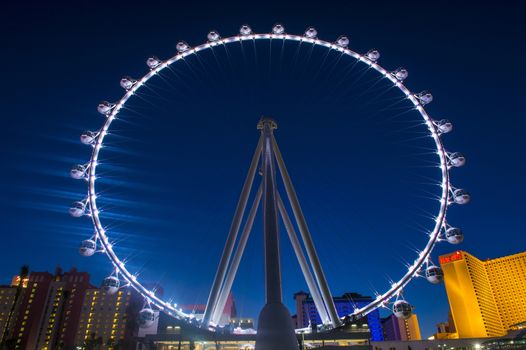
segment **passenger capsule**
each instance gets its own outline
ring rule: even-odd
[[[137,81],[128,76],[124,76],[120,81],[120,85],[123,89],[128,90],[132,88],[135,84]]]
[[[373,50],[369,50],[365,55],[370,61],[375,62],[380,58],[380,52],[375,49],[371,49]]]
[[[190,48],[190,47],[186,42],[182,41],[181,41],[176,44],[176,50],[180,53],[182,53],[189,50]]]
[[[341,35],[337,40],[336,43],[339,47],[346,48],[348,47],[349,43],[349,38],[346,36]]]
[[[70,171],[70,176],[75,179],[81,179],[85,178],[87,167],[84,165],[75,165]]]
[[[426,278],[430,283],[434,284],[438,284],[442,282],[444,278],[444,274],[441,268],[437,266],[433,265],[430,265],[426,268],[425,273]]]
[[[77,201],[76,203],[75,201],[69,209],[69,213],[72,217],[76,217],[77,218],[83,216],[85,213],[86,207],[86,203],[82,201]]]
[[[144,307],[139,313],[138,317],[138,321],[139,327],[143,328],[147,328],[153,325],[153,324],[155,320],[155,313],[151,308],[147,307]]]
[[[304,34],[306,38],[315,39],[317,36],[317,31],[314,27],[311,27],[307,28]]]
[[[396,317],[402,319],[408,319],[412,314],[412,307],[407,301],[403,300],[399,300],[394,302],[393,308],[393,312]]]
[[[463,189],[456,189],[458,190],[454,190],[453,195],[455,203],[460,204],[467,204],[470,200],[470,194],[466,191]]]
[[[103,280],[102,285],[102,289],[107,293],[111,295],[115,294],[119,289],[120,287],[120,281],[117,277],[113,276],[108,276]]]
[[[283,25],[279,24],[275,24],[272,29],[272,33],[275,34],[283,34],[285,31],[285,29]]]
[[[154,69],[159,66],[162,62],[160,59],[155,56],[151,56],[153,57],[148,58],[146,62],[146,63],[150,69]]]
[[[432,102],[433,101],[433,97],[431,93],[427,91],[423,91],[416,95],[415,96],[420,102],[422,105],[426,105]]]
[[[81,242],[81,244],[79,248],[79,251],[80,255],[87,257],[91,256],[95,253],[96,249],[96,243],[93,239],[89,239]]]
[[[445,231],[445,237],[447,241],[451,244],[458,244],[462,243],[464,239],[464,235],[462,231],[459,228],[451,227]]]
[[[98,136],[98,132],[88,131],[86,131],[81,134],[80,139],[82,143],[88,145],[92,145],[95,141]]]
[[[399,68],[393,72],[392,73],[393,75],[398,81],[403,82],[408,76],[408,72],[406,69],[402,68]]]
[[[98,112],[104,115],[106,115],[110,114],[112,110],[115,106],[116,105],[107,101],[102,101],[102,102],[98,104],[97,109]]]
[[[458,152],[453,152],[455,153],[449,154],[449,162],[451,166],[458,167],[465,165],[466,160],[463,154],[462,154]]]
[[[435,123],[438,129],[441,133],[448,133],[452,131],[453,127],[452,123],[449,120],[443,119],[436,122]]]
[[[242,25],[240,28],[240,34],[246,36],[246,35],[250,35],[252,32],[252,30],[250,26],[246,25]]]
[[[219,40],[220,38],[220,36],[218,32],[213,30],[207,34],[207,38],[209,42],[213,42]]]

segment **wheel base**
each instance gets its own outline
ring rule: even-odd
[[[258,321],[258,328],[255,347],[256,350],[299,350],[299,345],[292,323],[292,318],[287,308],[281,303],[271,303],[265,305],[260,313]]]

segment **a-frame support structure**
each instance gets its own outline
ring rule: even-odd
[[[258,209],[262,201],[265,257],[265,277],[266,303],[259,317],[256,350],[287,350],[298,349],[298,345],[292,325],[290,314],[282,302],[282,296],[278,221],[280,215],[287,232],[313,300],[324,325],[331,327],[337,327],[341,325],[333,300],[296,193],[274,136],[277,125],[271,118],[262,118],[257,125],[261,135],[246,178],[209,296],[202,322],[203,327],[218,324],[223,311],[255,220]],[[282,198],[278,192],[276,180],[276,170],[279,170],[283,184],[304,248],[302,246]],[[259,165],[262,178],[262,182],[258,189],[239,238],[238,236]],[[237,249],[233,251],[237,241]]]

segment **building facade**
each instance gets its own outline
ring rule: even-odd
[[[50,282],[43,312],[36,341],[36,348],[45,350],[48,349],[62,349],[65,347],[70,347],[74,345],[75,335],[78,324],[80,314],[80,310],[84,297],[85,290],[91,286],[89,282],[90,276],[85,272],[78,272],[74,267],[69,271],[64,273],[58,268],[52,281]]]
[[[137,325],[135,319],[142,306],[142,298],[136,293],[130,289],[126,288],[120,290],[115,294],[111,295],[99,288],[92,287],[86,290],[82,305],[79,309],[79,319],[74,340],[74,344],[78,346],[93,344],[101,345],[105,348],[110,348],[119,345],[122,347],[125,342],[133,337],[137,330]]]
[[[398,318],[392,314],[391,315],[381,320],[382,324],[384,339],[386,341],[406,341],[421,340],[421,335],[417,315],[413,314],[407,319]]]
[[[179,326],[168,326],[165,332],[154,335],[148,335],[143,341],[143,349],[170,350],[254,350],[257,335],[252,333],[241,334],[221,333],[208,332],[196,327],[189,328],[188,326],[181,325]],[[318,332],[302,334],[297,334],[296,336],[301,349],[331,349],[335,348],[359,350],[371,350],[370,341],[370,334],[368,330],[361,330],[357,329],[354,331],[346,331]]]
[[[35,272],[30,274],[25,291],[18,309],[14,331],[17,349],[61,349],[69,346],[73,346],[75,333],[77,326],[85,289],[90,286],[88,273],[79,272],[74,268],[64,274],[58,267],[54,276],[46,272]]]
[[[490,259],[483,261],[464,251],[457,251],[451,254],[440,256],[440,263],[444,273],[444,280],[456,332],[459,338],[493,337],[505,335],[511,326],[526,320],[526,252],[494,259]]]
[[[435,326],[437,327],[437,332],[431,337],[434,339],[458,339],[458,334],[456,331],[454,323],[451,312],[449,312],[448,319],[448,321],[439,323]]]
[[[6,285],[4,286],[0,286],[0,341],[6,340],[11,338],[17,312],[12,312],[14,306],[16,307],[15,303],[15,299],[17,290],[17,286]],[[5,330],[7,326],[9,329]]]
[[[42,329],[41,324],[43,314],[46,307],[46,301],[50,285],[54,278],[53,275],[47,272],[35,272],[30,274],[26,289],[20,303],[13,332],[13,338],[16,339],[15,349],[36,349],[38,339]]]
[[[237,314],[235,302],[234,298],[232,293],[230,293],[227,298],[224,308],[219,321],[219,325],[226,326],[230,324],[232,319],[236,318]],[[185,304],[179,306],[182,311],[186,313],[191,314],[198,320],[202,320],[206,309],[206,304]]]
[[[299,292],[294,294],[294,298],[296,306],[296,316],[294,320],[296,328],[303,328],[313,324],[321,324],[321,319],[318,313],[313,300],[307,292]],[[343,317],[352,313],[355,308],[363,307],[373,301],[371,297],[361,295],[357,293],[346,293],[339,297],[333,297],[338,316]],[[363,323],[367,325],[371,333],[371,339],[374,341],[379,341],[383,340],[383,334],[379,310],[376,309],[364,318]]]
[[[9,349],[32,350],[44,350],[88,348],[92,345],[111,350],[118,344],[125,344],[125,348],[131,348],[131,344],[127,344],[125,340],[132,341],[137,334],[138,325],[136,319],[139,311],[143,305],[143,299],[133,291],[123,287],[115,295],[108,295],[101,289],[90,284],[90,275],[85,272],[79,272],[74,268],[64,273],[58,267],[55,274],[44,272],[32,272],[23,284],[23,288],[15,305],[16,286],[0,286],[0,329],[5,329],[8,317],[13,309],[9,329],[5,337]],[[13,283],[19,284],[16,279],[13,279]]]

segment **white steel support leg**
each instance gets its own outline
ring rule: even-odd
[[[219,296],[218,301],[212,314],[211,323],[219,324],[220,319],[230,292],[247,243],[249,237],[252,230],[253,225],[262,196],[262,186],[260,186],[257,193],[249,213],[236,250],[226,277],[223,287]]]
[[[300,266],[306,282],[315,305],[323,324],[328,324],[331,322],[317,286],[302,248],[295,231],[293,225],[280,196],[278,194],[278,208],[281,215],[282,219]]]
[[[298,198],[292,183],[275,138],[272,138],[274,152],[283,181],[292,209],[297,225],[306,248],[307,253],[313,268],[314,275],[318,284],[333,327],[337,327],[341,325],[341,321],[337,313],[328,285],[312,240],[312,238],[300,206]]]
[[[277,125],[271,118],[262,118],[258,124],[264,138],[264,144],[262,154],[263,165],[262,167],[263,187],[262,206],[265,266],[265,304],[258,317],[258,326],[255,346],[255,350],[299,350],[297,338],[293,327],[290,313],[283,303],[280,259],[277,196],[276,171],[272,142],[273,130],[277,129]]]
[[[257,147],[252,159],[248,174],[245,180],[229,232],[222,255],[208,299],[202,322],[202,326],[207,328],[218,298],[225,276],[226,272],[233,250],[244,214],[254,179],[261,153],[263,142],[263,137],[260,137]]]
[[[277,207],[277,189],[275,165],[272,142],[272,138],[273,130],[278,127],[272,120],[263,118],[260,122],[261,131],[264,138],[262,152],[262,166],[263,188],[264,193],[263,198],[263,229],[264,237],[265,271],[266,304],[282,303],[282,287],[280,257],[279,240],[278,210]]]

